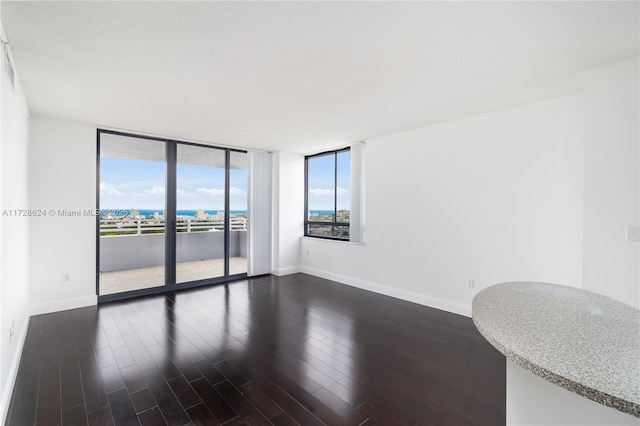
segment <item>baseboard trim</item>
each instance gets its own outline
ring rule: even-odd
[[[7,380],[4,387],[2,390],[2,397],[0,402],[1,406],[1,413],[2,419],[1,424],[5,425],[7,418],[8,412],[14,387],[16,382],[19,367],[29,325],[30,316],[26,314],[24,321],[22,321],[23,327],[18,337],[19,339],[17,343],[16,353],[7,374]]]
[[[380,284],[362,280],[351,277],[313,268],[306,266],[301,266],[300,272],[334,281],[351,286],[411,302],[465,316],[471,318],[471,306],[453,302],[410,291],[395,288]]]
[[[97,296],[85,296],[87,297],[82,297],[38,304],[34,304],[30,306],[30,315],[38,315],[84,307],[97,305]]]
[[[297,266],[292,266],[294,267],[278,268],[274,268],[271,273],[276,276],[282,276],[289,275],[302,272],[301,271],[301,267]]]

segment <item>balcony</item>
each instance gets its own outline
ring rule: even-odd
[[[100,295],[112,294],[127,291],[162,286],[164,285],[165,239],[163,218],[101,218],[100,235]],[[179,218],[177,224],[176,247],[176,279],[178,283],[224,276],[224,224],[222,220],[210,219]],[[247,273],[247,241],[246,218],[232,218],[229,239],[230,275]]]

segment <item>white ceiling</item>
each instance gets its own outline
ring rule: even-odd
[[[127,136],[105,132],[101,132],[100,139],[100,155],[108,157],[134,159],[166,163],[165,143],[154,140],[150,140],[143,138]],[[219,149],[203,148],[197,145],[185,144],[178,144],[176,149],[177,159],[177,164],[181,165],[185,164],[219,168],[224,168],[226,163],[225,150]],[[248,169],[248,157],[246,153],[231,151],[229,169]]]
[[[180,2],[1,2],[2,19],[32,114],[145,133],[229,146],[305,153],[580,90],[579,70],[639,54],[639,2]]]

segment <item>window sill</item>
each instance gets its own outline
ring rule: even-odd
[[[325,238],[317,237],[306,236],[302,236],[301,239],[306,240],[316,241],[320,241],[330,243],[346,244],[351,245],[357,245],[364,246],[367,244],[364,242],[358,242],[343,240]]]

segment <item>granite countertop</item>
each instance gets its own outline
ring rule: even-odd
[[[595,293],[571,287],[552,284],[531,282],[512,282],[495,285],[480,291],[473,300],[472,307],[473,320],[480,333],[494,346],[507,357],[519,365],[548,381],[596,402],[640,418],[640,310],[623,303]]]

